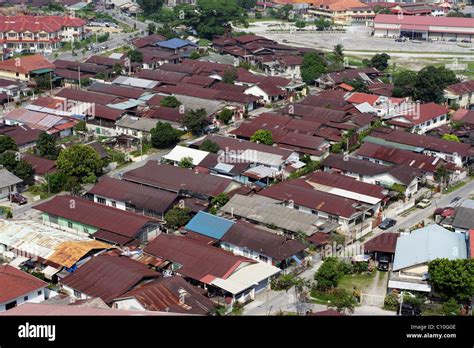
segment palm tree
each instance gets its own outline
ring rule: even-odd
[[[333,54],[334,63],[341,63],[341,65],[344,61],[344,54],[343,52],[344,48],[341,44],[337,44],[335,47],[334,45]]]

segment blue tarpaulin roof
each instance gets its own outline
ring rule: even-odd
[[[198,46],[197,45],[190,41],[177,38],[172,39],[160,42],[159,41],[156,45],[160,47],[171,49],[176,49],[184,47],[189,45],[196,46]]]
[[[191,219],[185,227],[186,230],[194,232],[216,239],[221,239],[224,235],[234,224],[235,222],[201,211]]]

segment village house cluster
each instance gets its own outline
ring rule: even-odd
[[[130,49],[100,55],[90,54],[79,62],[60,58],[51,60],[38,53],[0,61],[0,102],[3,106],[0,136],[7,152],[15,154],[17,162],[31,164],[32,177],[25,180],[17,166],[0,168],[0,197],[8,207],[0,223],[0,311],[5,314],[110,315],[228,314],[253,302],[260,294],[272,291],[277,280],[322,264],[325,247],[360,247],[362,251],[350,260],[378,265],[388,261],[389,276],[383,294],[404,292],[430,294],[435,290],[428,275],[428,264],[436,259],[465,260],[474,258],[474,197],[467,194],[437,206],[434,213],[408,225],[393,225],[398,217],[420,210],[459,185],[469,185],[474,169],[474,85],[472,79],[452,84],[443,91],[443,104],[393,97],[394,84],[377,68],[345,66],[322,74],[310,84],[303,82],[301,69],[306,54],[324,55],[320,50],[283,44],[259,35],[247,34],[236,36],[227,33],[213,38],[207,55],[197,41],[154,34],[132,39]],[[371,4],[320,0],[300,9],[332,18],[336,22],[372,20],[375,36],[388,36],[417,26],[427,36],[441,35],[435,26],[442,26],[448,35],[470,35],[472,19],[463,21],[432,15],[441,11],[437,6],[393,5],[394,11],[404,11],[405,16],[375,14]],[[0,39],[7,50],[55,51],[61,42],[80,40],[87,35],[86,22],[78,18],[19,16],[0,18]],[[88,156],[75,168],[63,154],[78,147],[87,147],[99,164],[94,175],[82,175],[82,163],[89,164]],[[69,182],[55,193],[55,186],[67,169],[83,182]],[[53,140],[56,156],[45,156],[39,149],[45,136]],[[256,2],[262,12],[286,1]],[[130,12],[136,12],[128,2],[106,1],[108,7],[129,5]],[[350,84],[356,80],[366,86],[363,93]],[[39,90],[42,79],[46,79],[48,86]],[[458,141],[449,140],[444,135],[455,136]]]

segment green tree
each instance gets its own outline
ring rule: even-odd
[[[207,124],[206,116],[207,116],[205,109],[202,108],[194,110],[188,110],[185,114],[182,121],[183,125],[186,129],[188,131],[196,135],[202,134],[203,130]]]
[[[82,120],[80,120],[76,125],[74,128],[75,131],[82,132],[87,132],[87,130],[86,121]]]
[[[177,34],[169,24],[166,24],[164,25],[158,29],[156,33],[163,36],[167,39],[169,39],[173,38],[177,36]]]
[[[192,60],[196,60],[200,58],[201,56],[199,52],[198,51],[194,51],[190,54],[189,58]]]
[[[160,106],[174,108],[176,108],[181,105],[181,102],[174,96],[165,96],[160,102]]]
[[[272,132],[268,130],[264,130],[260,129],[261,130],[257,130],[251,137],[250,140],[253,142],[259,143],[267,145],[272,145],[273,141]]]
[[[460,314],[460,306],[457,302],[455,298],[450,298],[449,300],[444,303],[443,304],[441,308],[441,313],[445,316],[456,316]]]
[[[347,310],[351,313],[354,313],[354,309],[357,303],[356,299],[350,293],[343,289],[338,289],[333,292],[333,297],[332,301],[328,305],[330,308],[333,307],[339,312]]]
[[[148,34],[149,35],[151,35],[155,34],[156,30],[156,25],[153,23],[149,23],[147,28]]]
[[[197,0],[197,10],[198,16],[195,22],[195,27],[200,37],[208,39],[212,39],[216,35],[221,35],[225,33],[225,31],[230,29],[230,23],[248,25],[246,18],[247,17],[244,9],[238,5],[237,0]]]
[[[226,125],[228,125],[232,118],[234,114],[232,110],[225,108],[217,115],[217,119],[224,123]]]
[[[312,52],[310,53],[306,53],[303,58],[303,62],[301,66],[301,77],[304,82],[308,84],[314,84],[315,80],[327,71],[327,65],[325,60],[317,53]]]
[[[426,102],[442,103],[444,100],[444,90],[447,86],[458,82],[454,72],[443,67],[428,66],[418,71],[415,86],[414,99]]]
[[[337,287],[340,280],[344,273],[341,271],[340,262],[337,258],[333,257],[329,257],[325,259],[323,263],[315,274],[314,279],[317,283],[317,288],[322,289],[328,289]]]
[[[306,26],[306,22],[302,20],[298,20],[295,22],[295,26],[300,29],[305,28]]]
[[[442,184],[446,184],[449,180],[449,173],[445,165],[443,164],[436,168],[436,171],[434,177],[436,181]]]
[[[54,160],[58,157],[59,151],[59,150],[56,146],[56,141],[55,137],[45,132],[42,132],[39,136],[36,142],[36,147],[41,157],[49,159]]]
[[[61,151],[56,162],[58,170],[70,177],[75,177],[79,183],[94,183],[102,168],[100,158],[97,152],[89,145],[76,144]]]
[[[137,50],[129,50],[127,54],[128,57],[130,58],[131,62],[136,62],[140,63],[143,62],[143,56],[142,52],[141,52]]]
[[[318,17],[315,21],[314,23],[318,31],[322,31],[332,26],[332,22],[331,21],[326,19],[323,17]]]
[[[217,153],[220,149],[219,145],[209,139],[206,139],[200,146],[199,148],[200,150],[209,152],[213,153]]]
[[[165,214],[165,218],[166,224],[169,228],[175,229],[185,225],[188,223],[191,218],[191,210],[188,208],[180,208],[179,206],[175,206],[175,207],[171,209]]]
[[[438,293],[445,298],[454,298],[460,300],[470,300],[474,294],[474,259],[456,259],[452,260],[446,259],[435,259],[428,264],[428,271],[430,278],[430,282]]]
[[[237,4],[241,7],[247,10],[249,10],[255,8],[257,0],[237,0]]]
[[[4,168],[13,173],[20,159],[19,153],[11,150],[8,150],[0,154],[0,165]]]
[[[173,146],[177,144],[179,140],[178,132],[168,123],[163,122],[159,121],[156,125],[151,131],[151,143],[153,147],[160,149],[168,148]]]
[[[460,139],[454,134],[444,134],[442,137],[442,139],[455,142],[460,142]]]
[[[113,73],[116,75],[121,75],[123,71],[123,68],[121,64],[117,63],[115,65],[114,63],[113,69]]]
[[[369,90],[367,85],[361,78],[357,78],[349,81],[347,80],[344,82],[353,87],[355,92],[368,93],[369,93]]]
[[[373,11],[377,14],[392,14],[392,13],[389,8],[384,6],[379,5],[375,5],[377,6],[374,6],[374,10]]]
[[[290,19],[290,14],[291,14],[293,10],[293,6],[290,4],[286,4],[278,9],[276,13],[277,18],[284,19],[282,20],[286,20]]]
[[[51,88],[51,78],[50,74],[42,74],[44,75],[39,75],[35,77],[36,86],[37,90],[41,91],[50,90]]]
[[[153,15],[159,12],[162,6],[164,1],[162,0],[137,0],[137,2],[140,6],[143,11],[143,12],[146,16]]]
[[[182,168],[192,168],[193,166],[193,161],[191,157],[184,157],[179,161],[178,166]]]
[[[213,198],[212,197],[211,204],[213,208],[214,206],[217,210],[218,209],[222,207],[229,201],[229,197],[227,193],[222,192]]]
[[[344,49],[343,45],[339,44],[337,44],[336,46],[335,44],[332,54],[332,59],[333,63],[340,65],[343,65],[344,61]]]
[[[408,70],[403,70],[393,75],[393,80],[394,87],[392,95],[399,98],[413,96],[414,94],[417,75],[416,72]]]
[[[23,180],[26,183],[30,184],[33,180],[32,180],[34,172],[32,165],[28,162],[22,159],[18,161],[16,166],[13,172],[16,176]]]
[[[238,77],[236,68],[230,68],[226,70],[225,70],[222,78],[222,82],[228,84],[233,84],[234,82],[237,78]]]
[[[8,136],[4,135],[0,135],[0,154],[8,150],[17,151],[18,149],[18,147],[12,138]]]
[[[370,62],[370,66],[380,71],[385,71],[388,67],[388,61],[390,60],[390,56],[389,55],[385,53],[380,53],[382,54],[376,54],[371,58]]]
[[[466,17],[470,17],[457,9],[453,9],[455,10],[448,12],[446,16],[449,17],[459,17],[461,18]]]
[[[53,194],[61,192],[66,186],[68,180],[68,176],[64,173],[60,172],[54,172],[56,173],[46,174],[45,179],[46,179],[46,183],[47,190],[49,189],[49,192]]]

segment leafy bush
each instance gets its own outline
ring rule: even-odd
[[[390,294],[386,295],[384,300],[384,304],[383,308],[387,310],[389,310],[396,311],[398,307],[398,299],[397,295],[393,294]]]
[[[283,290],[287,290],[289,289],[297,283],[297,279],[291,274],[283,274],[277,278],[272,279],[271,284],[271,289],[274,290],[278,291]]]

